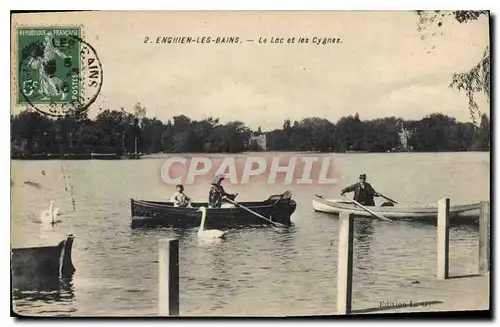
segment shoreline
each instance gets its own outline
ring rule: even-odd
[[[228,153],[219,152],[193,153],[152,153],[148,154],[140,153],[135,154],[133,153],[124,154],[108,153],[87,153],[77,154],[73,153],[59,154],[36,154],[24,156],[22,155],[11,155],[10,160],[104,160],[135,160],[143,158],[160,158],[175,155],[184,155],[188,156],[201,155],[206,155],[210,156],[223,155],[235,156],[249,154],[259,154],[268,155],[271,153],[285,153],[308,154],[320,154],[361,155],[386,154],[429,154],[434,153],[445,154],[468,153],[489,153],[491,156],[491,151],[451,151],[429,152],[345,152],[331,152],[309,151],[297,151],[275,150],[271,150],[267,151],[255,151]]]

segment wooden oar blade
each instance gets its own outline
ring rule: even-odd
[[[330,202],[333,203],[341,203],[350,202],[345,200],[339,199],[328,199],[321,195],[315,194],[314,194],[316,197],[328,203]]]
[[[375,212],[373,212],[374,215],[380,219],[386,221],[392,222],[392,220],[382,215]]]
[[[275,226],[277,227],[282,226],[286,226],[280,223],[276,222],[273,221],[250,209],[244,206],[233,200],[226,198],[225,200],[237,206],[238,206],[248,212],[254,214],[254,215],[263,219],[269,222]]]
[[[351,199],[347,197],[344,195],[345,198],[351,202],[355,204],[364,210],[376,217],[382,220],[392,222],[392,220],[380,214],[373,211],[362,205],[358,202],[353,199]]]

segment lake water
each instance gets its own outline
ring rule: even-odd
[[[291,190],[298,205],[292,219],[294,226],[283,231],[267,227],[230,230],[227,238],[220,243],[210,244],[199,243],[195,228],[176,233],[166,228],[130,230],[130,197],[162,200],[170,198],[175,188],[160,182],[161,158],[121,161],[12,161],[12,221],[11,242],[13,247],[57,244],[70,233],[75,235],[73,260],[76,270],[71,283],[55,294],[40,293],[33,290],[14,300],[15,312],[27,315],[123,315],[156,314],[158,303],[158,239],[176,237],[180,242],[180,315],[296,315],[331,314],[336,312],[338,217],[313,212],[311,202],[316,192],[329,197],[338,197],[342,188],[357,181],[358,173],[366,173],[371,184],[379,191],[405,205],[435,205],[442,197],[450,197],[452,205],[470,203],[489,199],[490,162],[488,153],[462,153],[418,154],[396,153],[392,154],[333,154],[340,180],[336,185],[319,189],[310,186],[253,184],[241,186],[227,185],[226,190],[239,193],[239,201],[263,200],[271,194]],[[371,219],[355,219],[353,310],[377,306],[380,301],[431,300],[412,298],[412,281],[435,280],[436,264],[436,227],[430,224],[404,221],[389,223]],[[477,226],[454,226],[450,232],[450,270],[452,275],[477,273]],[[51,199],[63,211],[62,222],[55,228],[43,226],[38,220],[40,211],[48,208]],[[187,186],[187,192],[195,200],[206,200],[209,185]],[[25,180],[38,182],[43,189],[24,184]]]

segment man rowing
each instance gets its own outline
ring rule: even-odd
[[[358,202],[362,205],[371,206],[375,206],[374,197],[380,196],[380,194],[376,192],[370,184],[366,182],[366,174],[361,174],[359,177],[359,182],[345,188],[341,191],[341,195],[350,192],[354,192],[354,200]]]
[[[238,195],[238,193],[232,194],[226,193],[224,189],[220,183],[225,179],[224,175],[216,175],[212,181],[210,190],[209,195],[209,208],[221,208],[222,206],[223,198],[226,197],[232,200]],[[234,207],[234,205],[229,203],[224,203],[224,207]]]

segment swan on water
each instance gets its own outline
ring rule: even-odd
[[[40,217],[42,222],[49,223],[56,223],[55,218],[60,215],[59,208],[55,208],[54,205],[54,201],[50,201],[50,206],[48,210],[43,210],[41,213]]]
[[[205,221],[206,217],[207,211],[206,207],[201,207],[197,210],[202,212],[202,217],[200,226],[198,232],[198,236],[204,238],[223,238],[226,234],[225,232],[218,230],[213,229],[211,230],[204,230]]]

